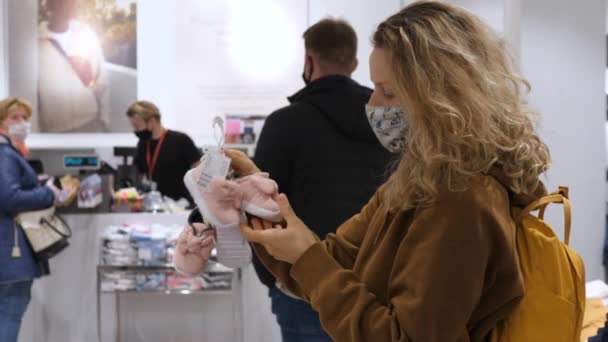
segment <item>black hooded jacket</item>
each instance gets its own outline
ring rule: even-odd
[[[287,195],[295,212],[302,221],[321,238],[337,229],[345,221],[360,211],[387,177],[390,166],[391,155],[379,142],[372,130],[365,114],[365,107],[371,95],[371,90],[344,76],[327,76],[313,82],[289,98],[291,105],[278,110],[269,116],[260,135],[254,159],[256,165],[278,183],[280,192]],[[269,287],[274,286],[274,278],[256,258],[253,262],[261,281]]]

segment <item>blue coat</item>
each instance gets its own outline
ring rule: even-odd
[[[14,216],[21,212],[40,210],[50,207],[53,203],[54,197],[52,190],[45,186],[40,186],[35,173],[28,163],[12,145],[1,142],[6,138],[0,135],[0,283],[4,283],[28,280],[41,276],[41,268],[34,256],[21,228],[17,228],[19,244],[22,256],[14,259],[11,254],[14,246]]]

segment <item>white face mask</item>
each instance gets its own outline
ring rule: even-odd
[[[374,106],[366,105],[366,113],[370,124],[375,134],[383,146],[388,150],[393,153],[401,152],[406,143],[406,137],[408,128],[404,113],[399,106]]]
[[[24,122],[22,123],[14,124],[9,126],[8,133],[11,138],[22,142],[26,139],[29,134],[31,130],[31,124],[28,122]]]

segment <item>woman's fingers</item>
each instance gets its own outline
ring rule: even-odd
[[[271,222],[264,220],[262,221],[263,227],[265,230],[268,229],[272,229],[273,227]]]
[[[213,236],[208,236],[201,241],[200,246],[204,248],[212,245],[213,241]]]
[[[273,234],[277,232],[274,230],[267,230],[261,229],[261,224],[259,229],[252,229],[246,224],[241,225],[241,230],[244,236],[248,241],[263,244],[265,244],[271,241]]]
[[[194,236],[200,236],[202,235],[204,231],[208,230],[209,228],[206,224],[202,223],[192,223],[191,230]]]
[[[231,159],[231,166],[235,171],[243,176],[249,175],[260,171],[253,162],[247,155],[240,151],[227,149],[223,151],[227,157]]]
[[[286,195],[284,194],[277,194],[279,195],[275,196],[275,200],[279,206],[280,207],[280,211],[284,218],[288,226],[299,221],[299,219],[294,212],[292,208]]]
[[[253,218],[250,220],[251,226],[251,228],[256,231],[260,230],[264,230],[264,226],[261,220],[257,218]]]

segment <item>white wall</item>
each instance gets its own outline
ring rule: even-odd
[[[301,76],[304,58],[304,48],[302,34],[307,28],[308,1],[258,0],[250,2],[219,0],[184,0],[177,9],[176,61],[177,109],[177,126],[194,137],[209,137],[213,135],[212,122],[217,115],[267,115],[288,104],[287,97],[293,94],[304,86]],[[259,20],[264,16],[269,18],[264,21]]]
[[[176,105],[175,62],[176,16],[175,1],[149,0],[145,1],[138,1],[138,20],[137,24],[138,52],[138,98],[150,100],[160,107],[163,123],[170,128],[175,128]],[[194,32],[192,39],[197,39]]]
[[[377,0],[373,1],[365,0],[310,0],[310,5],[309,24],[311,25],[327,16],[331,16],[346,19],[354,28],[357,34],[359,44],[357,57],[359,61],[359,66],[352,77],[358,82],[368,86],[372,85],[370,80],[369,71],[369,57],[372,49],[370,41],[371,37],[377,26],[382,21],[399,10],[400,4],[400,0]]]
[[[503,9],[503,0],[446,0],[446,2],[460,6],[469,10],[478,16],[488,24],[497,32],[502,32],[504,28]]]
[[[8,26],[7,35],[12,39],[7,39],[8,53],[8,70],[19,70],[19,73],[8,73],[9,96],[21,96],[26,99],[31,103],[34,110],[32,122],[33,129],[37,130],[37,88],[36,90],[38,61],[37,46],[34,42],[37,42],[37,1],[30,0],[24,1],[20,1],[4,0],[7,11]]]
[[[606,19],[605,0],[586,0],[584,6],[569,0],[526,0],[521,2],[521,65],[523,73],[531,83],[530,106],[542,114],[541,133],[552,152],[553,166],[548,175],[547,183],[550,190],[559,185],[570,185],[573,208],[573,230],[571,244],[585,261],[588,280],[602,277],[601,256],[605,225],[605,136],[606,106],[604,90],[604,72],[606,60],[605,23]],[[554,227],[563,227],[561,213],[554,210],[550,220]]]
[[[0,42],[0,98],[7,97],[8,93],[8,62],[7,58],[8,44],[8,40],[3,38]],[[7,29],[8,31],[7,10],[7,4],[5,0],[0,3],[0,37],[2,38],[6,37]]]
[[[606,17],[605,26],[605,32],[608,33],[608,6],[606,6],[605,11],[605,19]]]

